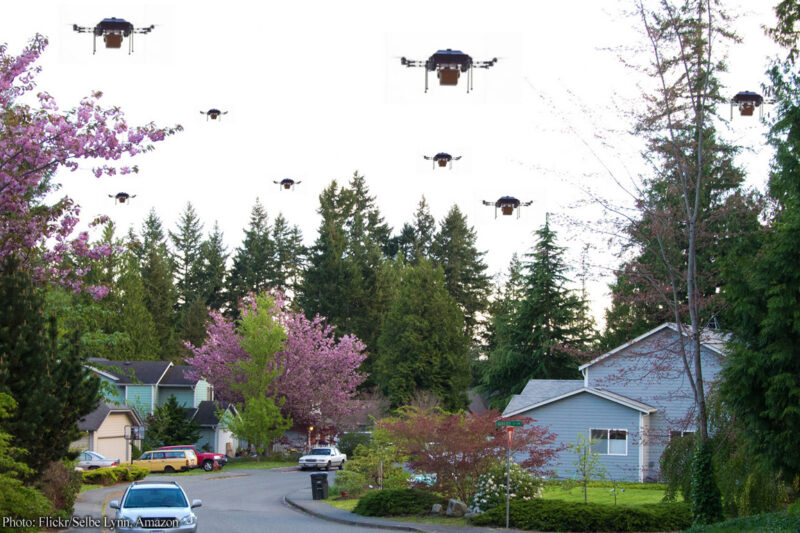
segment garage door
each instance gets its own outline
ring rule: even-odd
[[[123,462],[127,461],[129,457],[129,453],[127,441],[122,437],[110,437],[106,438],[97,438],[97,452],[106,457],[113,459],[119,459]]]

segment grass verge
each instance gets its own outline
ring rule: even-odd
[[[79,492],[82,493],[91,490],[104,487],[100,484],[82,484]]]

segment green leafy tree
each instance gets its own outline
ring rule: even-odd
[[[439,230],[430,245],[430,255],[434,263],[443,269],[447,291],[455,300],[463,312],[465,331],[471,340],[476,332],[479,314],[486,310],[491,286],[490,277],[486,274],[487,266],[483,259],[486,252],[479,252],[476,246],[477,237],[474,228],[468,225],[466,217],[454,204],[440,224]],[[424,206],[420,205],[422,213],[418,212],[417,229],[423,232],[430,231],[427,225],[430,221],[425,217]],[[427,237],[421,233],[418,235],[420,250],[426,248],[423,239]]]
[[[52,510],[50,502],[41,492],[32,487],[25,486],[22,480],[32,474],[31,468],[17,459],[26,456],[26,450],[13,445],[13,437],[5,429],[5,420],[13,416],[17,404],[12,397],[4,393],[0,393],[0,524],[7,518],[17,520],[29,520],[37,524],[39,517],[49,515]],[[0,525],[0,531],[6,532],[28,532],[35,533],[39,531],[39,527],[30,527],[10,528]]]
[[[574,291],[567,287],[566,265],[563,259],[563,249],[556,245],[556,235],[547,222],[536,233],[538,240],[531,253],[526,254],[527,260],[519,267],[512,266],[511,284],[507,289],[509,296],[519,295],[519,299],[509,301],[498,306],[494,321],[494,348],[491,352],[485,374],[483,387],[486,392],[499,392],[492,405],[503,408],[511,394],[519,394],[530,379],[578,379],[580,375],[577,370],[577,357],[590,348],[594,333],[581,318],[586,312],[586,302]]]
[[[148,417],[147,424],[146,439],[149,445],[155,447],[188,444],[193,444],[198,440],[200,433],[200,427],[195,421],[187,417],[187,409],[178,402],[174,395],[170,395],[166,402],[156,407],[154,413]]]
[[[403,405],[412,399],[417,391],[426,390],[436,394],[448,410],[457,411],[467,406],[466,391],[470,377],[467,356],[467,342],[463,326],[463,316],[453,298],[447,293],[441,268],[435,267],[427,260],[421,259],[417,265],[407,266],[404,272],[399,293],[387,315],[379,341],[380,357],[376,366],[377,373],[376,380],[393,407]]]
[[[292,418],[281,414],[281,407],[284,399],[270,397],[270,386],[281,371],[281,363],[275,355],[284,350],[287,337],[286,330],[274,319],[277,309],[273,298],[265,293],[256,296],[249,309],[245,308],[240,321],[241,346],[250,356],[234,363],[245,379],[230,386],[244,396],[244,403],[235,405],[240,417],[227,416],[222,421],[235,435],[253,445],[259,454],[263,454],[274,440],[283,435],[292,425]]]
[[[573,479],[579,483],[582,487],[584,495],[584,503],[588,503],[588,486],[589,482],[595,479],[603,480],[607,477],[607,472],[605,468],[599,460],[599,454],[593,450],[593,441],[582,433],[578,433],[578,443],[568,443],[568,450],[576,455],[573,464],[576,470]]]
[[[80,437],[76,422],[95,408],[99,401],[99,379],[90,374],[84,367],[80,352],[79,333],[75,332],[69,341],[59,346],[55,317],[44,317],[44,295],[33,284],[31,272],[22,267],[11,255],[3,263],[0,275],[0,391],[18,399],[15,413],[3,423],[3,427],[14,437],[14,444],[29,451],[24,460],[35,472],[40,473],[52,462],[67,456],[69,445]]]

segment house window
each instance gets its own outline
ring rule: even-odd
[[[602,455],[627,455],[627,430],[609,429],[590,429],[592,445],[592,451]]]
[[[682,437],[688,435],[694,435],[695,431],[682,431],[672,430],[674,431],[670,431],[670,443],[673,439]]]

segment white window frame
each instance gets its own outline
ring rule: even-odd
[[[599,452],[595,452],[600,455],[617,456],[628,456],[628,442],[629,432],[627,429],[617,428],[589,428],[590,441],[592,440],[591,436],[593,431],[606,431],[606,439],[607,444],[605,453]],[[610,431],[625,432],[625,453],[610,453]]]
[[[688,434],[692,434],[693,436],[696,432],[696,430],[670,430],[670,436],[669,441],[671,442],[674,438],[679,437],[683,437],[687,435]],[[679,433],[679,435],[674,436],[673,433]]]

